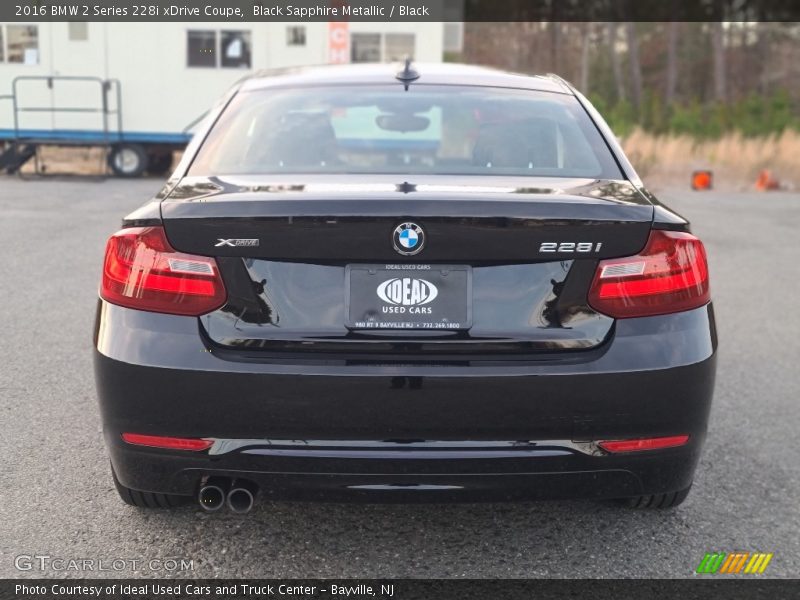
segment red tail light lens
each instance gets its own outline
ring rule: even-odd
[[[674,436],[625,440],[603,441],[598,441],[598,446],[610,453],[632,452],[661,449],[682,446],[689,442],[689,435]]]
[[[702,306],[710,301],[709,279],[706,255],[702,242],[690,234],[683,232],[653,230],[650,235],[645,249],[637,256],[600,261],[588,298],[590,306],[599,312],[617,318],[642,317],[684,311]]]
[[[122,433],[122,439],[128,444],[159,448],[192,451],[202,451],[209,448],[214,444],[213,440],[193,438],[182,438],[146,435],[131,433]]]
[[[162,227],[122,229],[111,237],[107,244],[100,292],[100,296],[109,302],[134,309],[173,314],[195,316],[207,313],[221,307],[226,299],[226,293],[215,259],[176,252],[169,244]]]

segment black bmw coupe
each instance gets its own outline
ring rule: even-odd
[[[94,338],[96,382],[116,486],[124,502],[141,507],[171,507],[195,498],[205,510],[249,511],[255,498],[385,501],[437,501],[561,498],[618,499],[634,507],[672,507],[687,498],[705,435],[714,384],[717,343],[705,251],[685,220],[648,193],[603,119],[583,95],[557,76],[523,76],[469,66],[406,64],[400,67],[380,65],[325,67],[263,73],[241,80],[211,111],[160,194],[123,220],[123,227],[107,240]]]

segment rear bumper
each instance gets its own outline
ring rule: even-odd
[[[351,449],[347,458],[322,457],[306,450],[311,456],[281,456],[276,453],[253,454],[272,446],[275,442],[222,457],[209,457],[203,454],[179,453],[124,445],[115,433],[107,431],[106,436],[115,472],[125,486],[138,490],[187,495],[196,494],[201,478],[214,475],[246,479],[257,482],[265,498],[334,501],[362,500],[376,502],[520,500],[592,498],[613,498],[680,490],[691,484],[703,439],[702,434],[695,435],[688,446],[633,456],[586,456],[560,449],[556,455],[519,453],[519,458],[497,458],[488,451],[482,455],[479,449],[465,456],[451,450],[448,457],[413,458],[409,455],[387,457],[380,450],[378,441]],[[552,441],[538,443],[551,448]]]
[[[690,485],[705,435],[714,381],[716,339],[711,306],[675,315],[618,321],[613,337],[601,352],[573,353],[563,360],[477,363],[472,365],[370,364],[308,360],[247,362],[226,359],[205,348],[196,319],[139,312],[101,303],[96,337],[95,370],[106,439],[120,483],[137,490],[190,495],[196,492],[201,477],[216,474],[247,477],[258,483],[266,497],[440,501],[484,499],[615,497],[674,491]],[[592,441],[665,436],[689,433],[690,443],[679,448],[615,455],[599,452]],[[131,446],[122,441],[121,432],[215,439],[211,451],[196,453]]]

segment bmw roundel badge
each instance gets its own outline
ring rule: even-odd
[[[393,236],[393,244],[396,251],[401,254],[407,256],[418,254],[423,248],[425,244],[425,233],[422,227],[415,223],[411,222],[403,222],[394,229]]]

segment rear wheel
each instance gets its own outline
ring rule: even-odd
[[[644,495],[631,498],[627,498],[619,499],[618,502],[630,508],[639,509],[663,509],[675,507],[681,504],[687,497],[692,487],[690,486],[682,490],[661,494]]]
[[[133,490],[122,485],[119,481],[112,467],[112,474],[114,483],[117,491],[120,497],[126,504],[141,508],[158,508],[167,509],[187,504],[191,500],[191,496],[186,496],[148,492],[144,492]]]
[[[119,144],[112,147],[108,157],[108,165],[115,175],[121,177],[137,177],[143,174],[148,166],[148,157],[143,147],[137,144]]]

